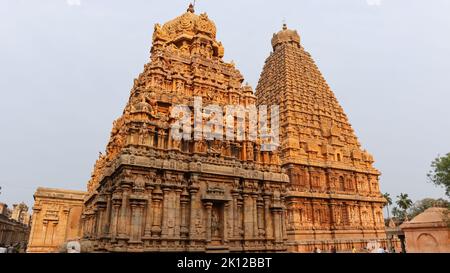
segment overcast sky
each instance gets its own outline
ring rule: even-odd
[[[395,196],[404,191],[415,200],[426,197],[444,197],[444,190],[425,182],[431,161],[439,154],[450,152],[450,0],[305,0],[265,1],[257,0],[225,1],[197,0],[196,12],[207,12],[217,25],[218,39],[224,43],[226,61],[234,60],[248,82],[255,88],[264,62],[271,50],[270,41],[272,34],[280,29],[283,21],[299,32],[303,45],[312,55],[347,114],[363,147],[373,154],[376,161],[375,165],[382,173],[380,180],[382,191]],[[122,113],[135,77],[143,70],[143,66],[148,60],[154,23],[163,23],[180,15],[186,10],[189,1],[111,0],[0,0],[0,183],[1,189],[0,202],[11,204],[22,201],[32,206],[34,192],[38,186],[80,190],[84,191],[99,151],[104,151],[114,119]]]

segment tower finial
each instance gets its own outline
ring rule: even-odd
[[[188,8],[187,11],[188,12],[195,13],[195,8],[194,10],[195,4],[195,0],[194,1],[194,3],[190,3]]]

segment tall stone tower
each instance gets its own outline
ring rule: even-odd
[[[310,55],[305,51],[300,42],[298,31],[290,30],[284,25],[282,30],[273,36],[272,43],[273,51],[267,59],[256,90],[257,105],[271,105],[275,104],[280,106],[281,162],[290,179],[289,190],[285,197],[287,209],[286,221],[289,249],[293,251],[310,251],[315,245],[327,249],[333,245],[342,250],[364,246],[372,239],[385,239],[384,224],[382,209],[385,201],[380,194],[378,179],[379,172],[372,167],[373,159],[369,153],[362,149],[345,114]]]
[[[282,172],[277,152],[263,151],[260,147],[261,143],[243,140],[175,140],[171,129],[174,119],[170,114],[176,105],[184,105],[194,111],[194,97],[200,97],[203,104],[254,106],[256,99],[251,88],[242,84],[243,77],[233,64],[223,62],[224,48],[216,39],[216,27],[206,14],[196,15],[191,4],[187,12],[161,26],[157,24],[154,30],[150,61],[135,81],[129,99],[122,116],[114,122],[106,153],[101,155],[96,163],[88,187],[89,195],[86,200],[82,218],[84,238],[92,242],[95,251],[272,251],[285,251],[287,238],[285,222],[284,197],[289,178]]]

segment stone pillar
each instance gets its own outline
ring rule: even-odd
[[[261,152],[259,148],[260,148],[259,145],[255,145],[254,153],[256,156],[256,162],[261,163]],[[257,146],[259,147],[256,147]]]
[[[265,232],[265,236],[267,240],[269,240],[273,239],[273,225],[271,217],[270,206],[270,195],[264,195],[263,200],[264,198],[264,214]]]
[[[198,204],[197,203],[197,196],[198,188],[192,188],[189,190],[190,194],[190,206],[189,233],[189,237],[192,241],[192,239],[197,239],[196,230],[196,221],[195,223],[196,217],[196,210],[201,208],[197,208]]]
[[[42,244],[45,246],[49,245],[48,244],[48,238],[47,240],[48,233],[47,235],[48,231],[48,224],[49,224],[48,220],[44,220],[42,224],[43,226],[43,230],[42,234],[44,235],[42,239]]]
[[[264,222],[265,219],[264,214],[264,201],[262,197],[259,197],[257,201],[257,215],[258,223],[257,221],[258,231],[258,236],[261,234],[265,233],[265,229]]]
[[[232,223],[232,234],[234,238],[237,238],[239,235],[239,222],[240,220],[238,214],[238,199],[239,193],[234,191],[233,190],[232,194],[231,215]]]
[[[175,201],[174,208],[175,218],[174,237],[179,239],[180,237],[181,216],[180,197],[182,190],[183,189],[176,189],[175,192]]]
[[[362,216],[362,208],[361,210],[362,205],[361,202],[358,206],[359,215],[361,226],[364,230],[365,226],[365,221]]]
[[[281,213],[281,219],[282,221],[280,222],[282,233],[282,238],[287,240],[287,236],[286,223],[286,209],[284,208],[282,208]],[[282,204],[284,204],[284,198],[282,198]]]
[[[211,242],[211,236],[212,238],[211,230],[212,226],[211,228],[211,216],[213,203],[211,202],[207,202],[203,205],[205,205],[206,211],[206,240],[207,242]]]
[[[326,192],[330,193],[331,191],[331,172],[328,168],[324,173],[325,183],[323,189]]]
[[[309,204],[311,208],[312,214],[311,213],[312,217],[312,226],[315,227],[317,223],[316,223],[317,221],[315,213],[315,210],[314,201],[310,201]]]
[[[253,210],[252,197],[247,194],[243,194],[243,203],[244,225],[243,230],[244,228],[244,239],[251,239],[253,236],[253,220],[254,222],[253,215]]]
[[[54,245],[54,241],[56,232],[56,230],[58,223],[57,221],[54,221],[50,224],[52,224],[51,235],[51,245]]]
[[[132,243],[141,243],[141,234],[142,218],[142,214],[144,203],[140,200],[130,200],[131,210],[131,229],[130,233],[131,237],[129,242]]]
[[[228,222],[230,215],[229,211],[231,210],[229,202],[224,204],[223,221],[223,243],[225,244],[229,241],[228,238]]]
[[[181,218],[180,231],[180,235],[182,238],[186,238],[187,237],[189,232],[187,224],[187,205],[189,201],[189,195],[185,188],[184,190],[181,194],[180,201]]]
[[[147,187],[147,195],[148,197],[145,212],[145,222],[144,235],[144,239],[147,239],[151,237],[152,224],[153,206],[152,195],[153,187]]]
[[[353,173],[353,175],[351,176],[354,182],[355,186],[355,190],[357,194],[361,194],[359,193],[363,192],[363,188],[360,188],[363,187],[363,185],[361,185],[361,187],[360,186],[358,182],[358,178],[356,174],[357,173]]]
[[[262,156],[263,162],[267,164],[270,163],[269,154],[268,152],[262,152]]]
[[[91,238],[95,238],[96,222],[96,218],[95,211],[94,213],[90,215],[90,230]]]
[[[360,225],[359,220],[359,215],[357,207],[357,202],[353,202],[352,205],[353,214],[352,215],[353,226],[356,227]]]
[[[244,237],[244,231],[245,227],[243,209],[244,211],[244,204],[243,197],[238,197],[236,207],[237,205],[237,212],[236,210],[237,215],[236,224],[236,233],[239,239]]]
[[[274,224],[274,236],[275,242],[282,242],[282,234],[281,219],[282,221],[281,215],[282,211],[281,208],[273,208],[272,210],[273,214]]]
[[[375,229],[377,225],[376,218],[375,208],[373,203],[370,204],[372,219],[373,226]]]
[[[309,189],[313,189],[312,178],[313,180],[312,172],[313,174],[313,169],[310,167],[308,167],[308,177]]]
[[[159,237],[161,234],[161,202],[163,199],[163,192],[158,188],[153,191],[152,202],[153,200],[153,208],[152,213],[153,221],[152,230],[151,228],[152,237]]]
[[[246,161],[247,161],[247,142],[243,142],[242,149],[241,160]]]
[[[168,138],[165,129],[160,129],[160,146],[158,146],[162,149],[166,149],[167,147]]]
[[[252,212],[253,218],[253,237],[256,238],[257,238],[259,233],[258,224],[258,209],[257,205],[258,195],[257,193],[252,193],[252,208],[253,214]]]
[[[127,222],[128,216],[128,192],[129,191],[125,190],[122,193],[122,199],[120,213],[120,217],[118,223],[118,229],[119,237],[124,238],[128,236]]]
[[[154,128],[150,128],[152,129],[149,129],[149,145],[150,147],[154,147],[154,142],[155,132]]]
[[[163,188],[162,213],[162,217],[161,234],[161,238],[168,238],[169,235],[168,230],[168,221],[170,216],[169,215],[169,195],[171,191],[171,189],[169,188]]]
[[[375,189],[372,188],[372,185],[371,180],[369,174],[368,176],[367,174],[366,179],[368,185],[368,189],[369,195],[373,193]]]
[[[40,238],[38,239],[34,239],[36,235],[40,235],[35,231],[37,225],[36,224],[32,224],[31,227],[30,235],[29,246],[31,245],[30,243],[36,242],[36,244],[39,244],[41,239],[41,236],[39,236]],[[36,206],[32,208],[33,213],[32,216],[32,223],[38,223],[38,220],[41,216],[41,207],[38,207]],[[4,235],[5,237],[5,233],[2,233],[0,237],[0,240]],[[32,236],[34,237],[31,237]]]
[[[101,203],[97,205],[97,207],[98,209],[96,217],[97,218],[96,233],[96,238],[102,238],[104,234],[104,229],[103,231],[105,219],[106,204],[105,203]]]
[[[120,209],[121,204],[122,200],[120,199],[113,199],[113,203],[112,204],[113,208],[112,215],[110,233],[111,231],[111,241],[114,243],[118,234],[118,224]]]
[[[83,232],[85,238],[89,238],[91,237],[90,224],[90,214],[85,214],[84,219],[84,234]]]
[[[335,227],[335,217],[334,213],[335,209],[335,203],[332,201],[331,200],[329,204],[328,202],[329,214],[329,221],[330,229],[334,229]]]
[[[105,214],[103,218],[103,227],[102,225],[103,236],[107,237],[110,236],[110,227],[112,204],[111,200],[111,196],[109,193],[107,197],[106,209]]]
[[[159,129],[158,132],[158,141],[157,146],[159,149],[163,149],[164,147],[164,132],[163,134],[164,130],[163,129]]]

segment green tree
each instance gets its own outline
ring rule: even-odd
[[[397,220],[402,220],[399,218],[402,218],[402,211],[396,206],[394,206],[391,212],[392,212],[393,219],[394,217]]]
[[[446,191],[446,195],[450,197],[450,153],[449,153],[445,156],[439,156],[432,162],[431,166],[432,170],[427,174],[429,181],[438,186],[444,187]]]
[[[388,220],[389,219],[390,219],[389,211],[391,210],[389,208],[392,204],[392,198],[391,198],[389,193],[384,193],[383,196],[386,200],[385,206],[387,209]]]
[[[411,199],[409,198],[408,194],[402,193],[398,196],[397,195],[397,199],[396,203],[401,210],[402,210],[404,219],[406,220],[407,218],[407,213],[408,209],[412,206],[413,203]]]
[[[425,198],[414,203],[410,210],[408,217],[411,219],[428,209],[432,207],[435,207],[450,208],[450,202],[442,198],[438,199],[429,198]]]

